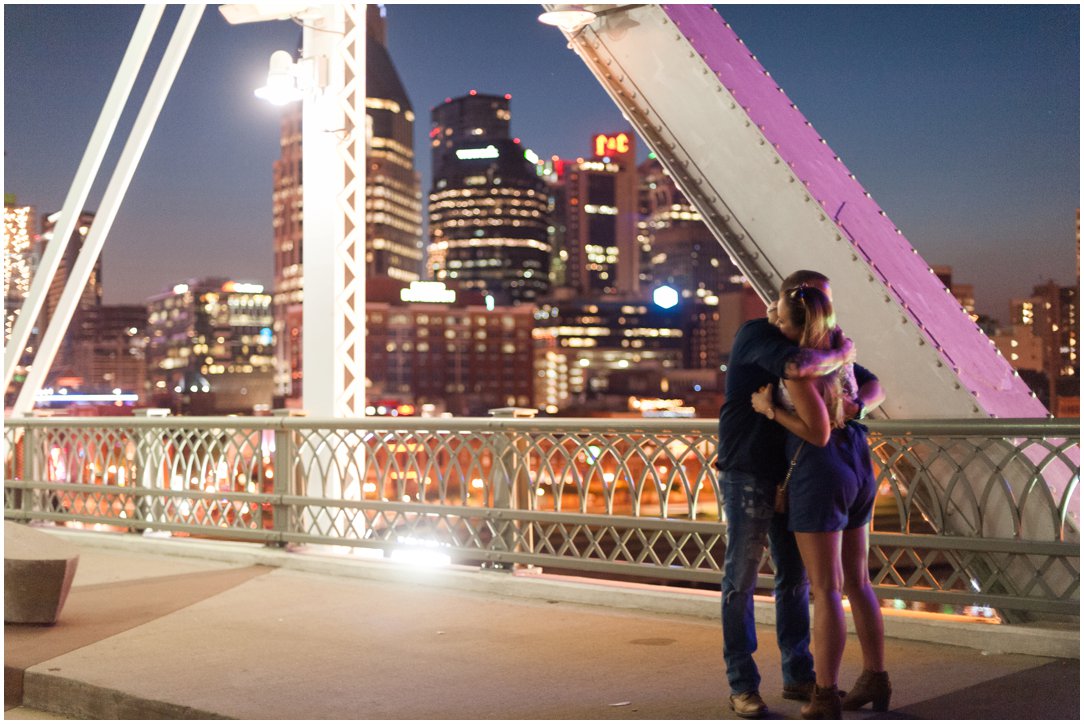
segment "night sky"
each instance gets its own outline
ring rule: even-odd
[[[1029,294],[1033,285],[1049,278],[1068,284],[1076,279],[1075,213],[1079,205],[1079,6],[1055,6],[737,6],[720,6],[720,12],[929,264],[951,264],[957,282],[974,283],[979,310],[1005,321],[1010,297]],[[270,285],[272,279],[271,168],[279,153],[279,110],[254,97],[251,90],[263,84],[271,52],[298,46],[301,28],[289,21],[230,26],[212,5],[205,14],[106,244],[103,275],[106,303],[136,303],[190,277],[223,276]],[[469,92],[512,93],[512,132],[542,156],[587,156],[591,134],[629,126],[557,30],[537,23],[540,5],[444,5],[387,5],[389,48],[417,114],[415,146],[424,194],[429,191],[428,111],[447,97]],[[140,5],[4,5],[4,191],[42,213],[59,211],[138,17]],[[145,68],[87,206],[95,210],[179,10],[168,9]]]

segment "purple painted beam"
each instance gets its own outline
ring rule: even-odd
[[[896,227],[728,25],[710,5],[662,5],[666,13],[790,167],[812,196],[894,295],[900,307],[924,333],[986,413],[998,417],[1042,417],[1048,413],[978,327],[970,319],[927,264]]]

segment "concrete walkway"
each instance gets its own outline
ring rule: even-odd
[[[601,584],[565,577],[455,569],[409,569],[381,561],[264,549],[253,545],[170,540],[44,529],[79,545],[81,557],[72,592],[55,627],[5,625],[5,718],[450,719],[730,719],[718,619],[718,593]],[[991,719],[1080,719],[1078,627],[1016,627],[889,615],[887,657],[895,690],[890,713],[848,712],[846,718]],[[800,703],[782,699],[778,652],[773,643],[770,605],[758,604],[762,693],[776,718],[798,718]],[[841,682],[845,688],[861,670],[857,641],[849,638]]]

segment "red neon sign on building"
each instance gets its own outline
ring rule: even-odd
[[[631,149],[631,140],[629,134],[623,132],[614,135],[604,134],[597,134],[593,139],[594,156],[601,157],[619,155],[629,153]]]

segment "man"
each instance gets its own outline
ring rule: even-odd
[[[799,349],[776,328],[774,314],[778,300],[769,307],[769,318],[754,319],[742,326],[735,339],[728,365],[724,405],[720,412],[718,464],[727,525],[727,542],[722,583],[722,624],[724,640],[724,655],[731,692],[729,699],[732,710],[742,718],[759,718],[768,710],[759,693],[760,676],[753,658],[757,643],[752,601],[761,559],[769,541],[775,570],[776,634],[781,653],[785,699],[809,700],[815,680],[810,650],[809,585],[793,533],[787,530],[786,516],[774,514],[774,488],[784,479],[788,462],[784,455],[785,430],[780,426],[753,411],[750,396],[764,385],[779,383],[780,378],[809,378],[826,374],[854,359],[854,344],[846,337],[838,350]],[[845,410],[850,417],[861,416],[864,406],[880,399],[882,393],[876,378],[856,366],[859,395]],[[816,286],[832,299],[827,276],[803,269],[785,278],[779,294],[798,286]]]

